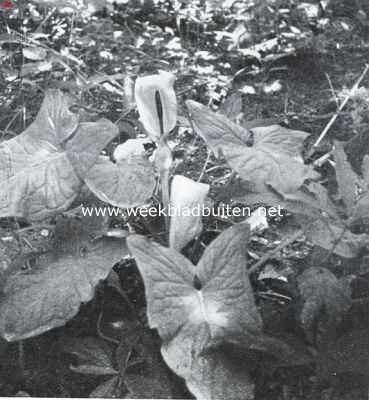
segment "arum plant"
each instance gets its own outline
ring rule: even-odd
[[[176,97],[173,85],[176,77],[171,73],[162,71],[159,74],[138,78],[135,85],[135,97],[141,121],[148,135],[158,146],[154,160],[155,165],[159,173],[161,188],[163,206],[168,209],[169,201],[169,181],[170,171],[172,164],[172,156],[171,151],[167,143],[167,137],[170,131],[175,127],[177,119],[177,108]],[[166,218],[166,223],[168,227],[168,221]]]

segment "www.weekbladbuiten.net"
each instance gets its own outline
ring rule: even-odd
[[[209,207],[202,204],[195,204],[190,206],[180,207],[169,204],[169,207],[158,206],[154,206],[122,209],[117,207],[110,207],[82,206],[82,216],[91,216],[130,217],[135,217],[139,216],[144,217],[175,217],[179,216],[186,217],[209,217],[209,216],[225,218],[230,217],[248,217],[256,215],[273,217],[282,216],[283,208],[279,205],[271,207],[260,207],[256,210],[253,210],[249,207],[231,207],[227,205],[223,207]]]

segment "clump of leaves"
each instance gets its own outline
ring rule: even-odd
[[[308,137],[307,133],[288,129],[277,125],[258,127],[247,129],[233,122],[223,115],[214,113],[206,107],[193,101],[186,102],[196,132],[201,136],[216,155],[223,155],[245,184],[245,189],[237,198],[248,204],[263,203],[271,205],[280,204],[288,210],[296,214],[306,235],[314,244],[344,257],[351,258],[356,257],[362,249],[368,245],[369,237],[365,234],[356,234],[350,231],[349,227],[353,222],[367,217],[368,209],[368,186],[366,180],[368,157],[363,158],[363,177],[359,177],[352,169],[346,159],[342,146],[337,143],[335,152],[337,180],[339,189],[345,208],[346,218],[350,218],[347,224],[339,215],[340,207],[333,203],[326,189],[317,181],[319,175],[311,165],[306,165],[301,155],[304,140]]]
[[[304,140],[308,137],[307,133],[300,131],[294,131],[275,125],[247,130],[229,120],[224,116],[212,112],[206,107],[193,101],[186,101],[196,131],[206,142],[216,155],[221,152],[232,167],[245,181],[251,181],[258,191],[265,191],[265,186],[270,185],[283,194],[288,194],[297,191],[307,179],[317,179],[318,175],[311,167],[304,164],[301,153]]]
[[[151,195],[155,185],[155,179],[149,161],[143,156],[129,157],[114,164],[100,154],[104,148],[118,133],[117,127],[105,118],[95,122],[83,122],[79,115],[72,113],[69,109],[73,99],[59,91],[49,90],[34,122],[21,134],[0,144],[0,182],[2,189],[0,196],[0,217],[16,216],[38,221],[67,209],[77,197],[85,183],[98,198],[127,207],[144,204]],[[146,179],[138,179],[132,187],[133,174],[142,174]]]
[[[312,358],[307,349],[299,350],[295,346],[263,334],[262,329],[262,321],[256,306],[253,291],[246,270],[247,261],[246,248],[249,238],[249,224],[238,224],[224,231],[207,247],[196,267],[175,249],[164,247],[141,236],[129,236],[128,246],[137,263],[144,280],[147,302],[147,310],[150,327],[157,329],[163,342],[161,351],[166,362],[175,373],[184,378],[189,389],[197,398],[216,399],[225,397],[235,399],[243,398],[252,399],[254,386],[248,372],[253,369],[253,365],[246,366],[229,356],[230,346],[245,357],[244,362],[247,363],[247,351],[258,351],[268,353],[279,360],[279,365],[294,365],[310,363]]]

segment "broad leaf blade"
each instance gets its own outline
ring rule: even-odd
[[[253,400],[254,386],[250,378],[246,369],[238,368],[237,364],[231,363],[223,352],[210,350],[205,352],[204,350],[209,342],[209,330],[205,323],[201,323],[197,328],[188,326],[181,330],[175,338],[168,343],[164,343],[162,347],[162,355],[166,362],[172,369],[175,373],[184,378],[189,389],[197,399],[211,399],[215,400],[228,398],[237,400],[241,398],[248,400]]]
[[[141,206],[148,202],[153,193],[156,184],[153,166],[145,156],[140,156],[136,155],[120,160],[115,164],[101,156],[99,160],[86,175],[85,181],[90,190],[101,200],[118,207],[125,208],[137,206]]]
[[[196,132],[203,137],[211,149],[217,154],[221,151],[233,169],[237,171],[243,179],[253,182],[259,190],[263,191],[266,184],[272,185],[283,193],[290,193],[296,191],[303,184],[306,179],[315,179],[319,176],[310,166],[304,165],[301,153],[304,140],[309,136],[306,132],[290,130],[277,125],[255,128],[250,131],[245,130],[221,115],[213,113],[206,107],[193,101],[186,101]],[[254,144],[251,145],[251,137]]]
[[[187,379],[187,384],[190,390],[197,399],[207,399],[212,400],[227,399],[240,400],[238,399],[250,400],[254,399],[254,385],[247,371],[241,369],[237,365],[226,360],[223,354],[214,352],[197,357],[190,379]]]
[[[204,305],[208,310],[207,320],[214,322],[214,328],[224,331],[224,336],[232,334],[242,334],[246,329],[255,332],[260,332],[262,324],[261,319],[256,307],[253,292],[247,272],[247,247],[250,235],[248,224],[240,224],[227,229],[214,240],[206,249],[198,265],[196,273],[203,286],[201,290],[204,300]],[[212,338],[218,337],[219,333],[212,332]]]
[[[196,300],[197,292],[193,286],[195,270],[194,266],[183,256],[173,249],[166,248],[142,236],[130,236],[127,240],[129,250],[135,258],[144,280],[145,286],[146,299],[148,304],[147,309],[149,323],[151,328],[157,328],[162,339],[167,340],[171,339],[182,326],[186,324],[196,304]]]
[[[232,149],[243,148],[248,146],[251,142],[252,135],[251,131],[245,129],[221,115],[215,114],[206,107],[201,104],[189,99],[186,103],[195,127],[196,133],[202,137],[206,142],[215,155],[219,155],[219,150],[221,150],[232,167],[231,160],[237,156],[236,154],[233,155]]]
[[[49,330],[63,325],[78,312],[80,305],[88,301],[93,297],[95,288],[98,282],[106,278],[114,264],[127,255],[127,249],[124,240],[103,238],[88,241],[83,240],[58,251],[46,254],[38,259],[34,268],[28,272],[21,271],[10,276],[2,288],[0,307],[0,335],[9,341],[22,340],[42,333]],[[76,240],[73,235],[71,241]]]
[[[41,219],[67,209],[77,196],[86,173],[96,161],[100,152],[104,147],[118,132],[117,128],[107,120],[103,120],[93,123],[79,123],[79,117],[69,111],[70,99],[60,91],[50,90],[46,94],[43,104],[34,122],[21,134],[10,140],[0,144],[0,184],[2,188],[0,196],[0,217],[15,216],[21,216],[34,220]]]
[[[158,329],[163,342],[162,353],[165,360],[172,370],[185,379],[190,390],[199,398],[218,398],[222,392],[228,398],[239,398],[240,392],[247,393],[247,398],[252,399],[253,387],[247,374],[243,371],[238,375],[231,373],[221,354],[211,358],[202,354],[205,350],[226,340],[228,335],[241,336],[247,331],[258,334],[261,330],[261,319],[257,312],[250,283],[246,274],[246,248],[249,235],[249,228],[246,223],[227,230],[209,246],[196,268],[175,249],[165,248],[142,237],[134,236],[128,238],[128,246],[136,260],[140,271],[144,278],[148,308],[148,314],[150,326]],[[201,289],[195,289],[195,275],[202,285]],[[233,385],[226,388],[230,378]]]

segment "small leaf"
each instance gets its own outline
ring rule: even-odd
[[[118,372],[113,368],[112,361],[112,354],[105,342],[101,339],[94,337],[77,338],[71,337],[63,337],[59,342],[64,352],[72,354],[76,356],[78,360],[78,366],[71,365],[70,367],[72,371],[83,374],[102,375],[114,375]]]
[[[120,398],[121,396],[120,392],[119,383],[120,378],[116,376],[115,376],[104,382],[97,387],[89,394],[89,398]]]
[[[125,208],[137,206],[141,206],[148,202],[153,193],[156,184],[153,166],[145,156],[134,155],[119,160],[116,164],[101,156],[98,161],[91,169],[86,176],[85,181],[88,187],[99,199],[116,207]]]
[[[2,190],[0,194],[0,217],[15,216],[27,217],[31,220],[41,219],[67,209],[77,196],[82,186],[86,174],[94,164],[105,145],[117,135],[118,131],[112,123],[104,119],[93,123],[79,123],[79,116],[68,111],[72,101],[60,91],[49,90],[46,95],[35,121],[21,134],[12,139],[0,144],[0,183]]]
[[[202,208],[203,204],[211,186],[193,181],[190,179],[180,175],[175,175],[172,181],[171,190],[171,197],[170,201],[171,207],[174,211],[174,215],[170,218],[170,224],[169,243],[171,247],[178,251],[180,251],[193,239],[201,233],[202,229]]]
[[[254,128],[249,131],[233,123],[223,116],[212,112],[206,107],[193,101],[186,101],[196,132],[204,139],[216,155],[221,151],[232,168],[239,173],[242,178],[253,183],[259,191],[263,191],[268,183],[282,193],[289,193],[294,192],[300,188],[306,179],[317,179],[319,175],[311,167],[304,164],[301,154],[304,140],[309,136],[306,132],[290,130],[277,125]],[[253,137],[253,144],[249,143]]]
[[[344,149],[343,144],[339,142],[335,142],[335,147],[333,153],[336,164],[335,168],[336,172],[336,177],[340,196],[345,204],[348,215],[352,214],[357,198],[356,194],[359,186],[359,178],[353,170],[347,159]]]
[[[234,92],[231,96],[227,97],[223,104],[222,104],[220,108],[220,112],[222,113],[228,118],[233,121],[236,121],[238,116],[239,116],[242,111],[242,95],[238,92]]]
[[[314,341],[314,334],[313,329],[314,323],[321,313],[324,312],[326,316],[324,320],[325,330],[335,330],[338,325],[341,321],[342,316],[347,312],[351,305],[351,289],[347,280],[338,280],[332,272],[324,268],[310,268],[298,277],[298,284],[301,295],[304,302],[300,317],[303,328],[307,337],[312,344]]]

